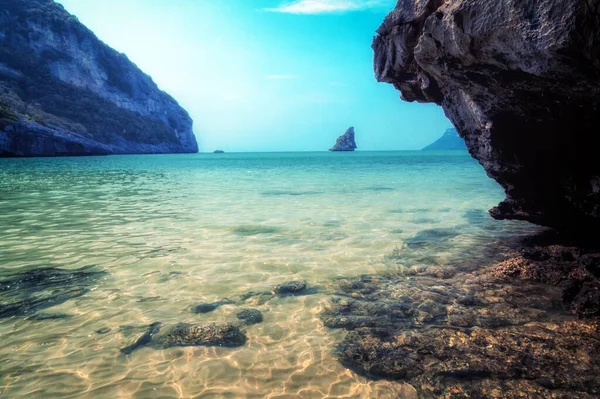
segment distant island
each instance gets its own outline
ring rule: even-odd
[[[459,136],[457,131],[454,127],[446,130],[442,137],[441,137],[433,143],[422,149],[424,151],[435,151],[458,150],[467,150],[466,144],[463,139]]]
[[[216,154],[225,153],[225,151],[220,149],[216,149],[216,150],[212,152]]]
[[[355,141],[355,134],[354,127],[350,127],[346,132],[337,139],[336,144],[328,151],[337,152],[350,152],[354,151],[357,147]]]
[[[50,0],[2,1],[0,17],[0,157],[166,153],[197,153],[198,148],[190,116],[171,96],[159,89],[150,76],[144,73],[124,55],[106,45],[58,3]]]

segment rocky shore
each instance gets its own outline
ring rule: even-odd
[[[494,218],[524,220],[556,229],[513,243],[497,263],[464,268],[465,264],[482,262],[480,257],[469,257],[451,278],[433,280],[428,276],[395,277],[375,285],[361,281],[347,281],[345,294],[361,299],[335,300],[325,323],[350,330],[338,351],[342,363],[364,375],[408,382],[425,398],[591,398],[600,395],[600,332],[597,325],[600,312],[600,245],[586,232],[595,231],[600,221],[600,164],[596,160],[600,75],[599,29],[598,8],[583,0],[519,1],[401,0],[385,20],[373,42],[375,74],[379,81],[393,84],[400,91],[402,100],[440,104],[466,143],[470,153],[505,190],[507,199],[489,211]]]
[[[325,326],[349,331],[336,350],[341,362],[349,368],[369,378],[384,378],[403,382],[412,386],[419,398],[594,398],[600,394],[600,364],[597,360],[600,353],[600,331],[598,321],[598,282],[594,275],[597,268],[597,254],[592,248],[574,247],[559,244],[563,239],[549,231],[539,235],[502,243],[490,243],[489,248],[469,259],[457,260],[454,267],[447,266],[440,270],[434,267],[412,267],[400,274],[343,279],[322,318]],[[496,246],[506,248],[501,261],[486,265],[484,253]]]
[[[95,332],[99,335],[116,334],[123,337],[120,355],[135,356],[138,350],[159,350],[183,346],[213,346],[233,348],[247,345],[247,330],[263,322],[263,313],[269,301],[284,298],[301,301],[305,295],[321,295],[318,314],[325,328],[347,331],[332,350],[344,366],[368,378],[393,380],[403,384],[417,398],[595,398],[600,394],[600,336],[597,275],[600,251],[591,244],[570,240],[550,230],[532,236],[492,238],[477,234],[470,242],[443,263],[421,256],[433,247],[456,247],[455,236],[442,229],[423,230],[384,259],[388,272],[316,282],[297,280],[229,296],[210,303],[188,304],[190,313],[205,314],[194,321],[165,323],[158,321],[146,326],[104,327]],[[4,278],[0,282],[0,317],[45,320],[72,317],[67,314],[55,314],[46,309],[88,294],[109,275],[94,268],[75,269],[39,268]],[[223,306],[227,318],[213,317],[210,313]]]

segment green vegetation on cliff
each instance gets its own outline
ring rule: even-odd
[[[166,142],[177,143],[176,133],[161,122],[122,108],[102,98],[88,90],[78,88],[60,81],[51,75],[46,63],[53,58],[51,53],[39,59],[32,58],[30,53],[19,51],[19,49],[0,46],[0,62],[22,73],[23,77],[19,79],[7,79],[0,75],[0,100],[17,113],[45,126],[56,126],[105,143],[110,143],[118,136],[130,141],[151,144]]]
[[[3,126],[19,120],[33,122],[70,137],[82,136],[98,143],[114,147],[119,153],[136,152],[197,152],[197,146],[192,130],[192,121],[186,111],[181,108],[174,99],[159,89],[151,78],[138,69],[128,58],[103,43],[89,30],[59,4],[52,0],[0,0],[0,117]]]

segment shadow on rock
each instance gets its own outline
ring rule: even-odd
[[[570,306],[572,312],[580,316],[596,318],[600,316],[600,282],[598,278],[600,274],[600,250],[596,243],[583,242],[564,237],[549,231],[528,238],[524,241],[522,249],[506,260],[498,264],[488,272],[498,278],[524,280],[550,284],[561,288],[563,301]]]

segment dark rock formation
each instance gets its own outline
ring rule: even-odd
[[[200,314],[209,313],[224,305],[236,303],[227,299],[223,299],[225,300],[209,303],[201,303],[197,305],[192,308],[192,312]]]
[[[228,323],[220,324],[211,323],[211,324],[196,325],[184,323],[180,323],[163,329],[161,323],[153,323],[144,334],[137,339],[134,344],[121,349],[121,353],[128,355],[140,347],[147,346],[157,349],[164,349],[177,346],[207,346],[238,347],[244,345],[247,339],[245,335],[238,327]]]
[[[582,317],[595,318],[600,317],[600,265],[600,250],[594,242],[592,246],[583,244],[580,240],[570,242],[559,235],[548,232],[528,239],[523,248],[515,255],[495,266],[491,272],[494,276],[501,278],[516,278],[522,280],[547,283],[557,286],[562,289],[562,298],[564,303],[570,307],[571,311]]]
[[[113,152],[110,146],[76,134],[70,131],[56,127],[48,128],[36,123],[29,121],[23,121],[4,126],[4,131],[0,130],[0,157],[39,156],[95,155],[107,155]]]
[[[394,332],[389,330],[359,329],[348,334],[340,346],[340,358],[343,363],[359,373],[381,378],[401,379],[416,387],[424,398],[598,398],[597,374],[599,370],[596,360],[587,361],[588,353],[598,354],[600,350],[599,330],[598,325],[572,321],[568,322],[532,323],[520,326],[465,330],[446,328],[435,328]]]
[[[106,273],[85,268],[74,270],[69,270],[54,268],[40,268],[13,275],[0,280],[0,319],[15,316],[32,316],[39,310],[61,304],[69,300],[82,296],[88,292],[90,287],[98,283],[99,279],[106,275]],[[57,317],[50,315],[45,318]]]
[[[255,309],[244,309],[236,314],[237,319],[241,320],[244,324],[249,325],[257,324],[263,322],[263,315],[259,310]]]
[[[303,293],[307,287],[306,281],[294,280],[296,281],[291,281],[278,285],[274,289],[274,293],[282,295],[293,295]]]
[[[471,0],[399,0],[395,9],[385,19],[373,43],[375,72],[378,80],[393,84],[407,101],[431,102],[441,105],[465,142],[470,152],[483,166],[489,175],[504,187],[508,198],[490,212],[496,219],[520,219],[563,229],[577,229],[583,226],[598,227],[600,223],[600,164],[597,154],[600,142],[597,132],[600,121],[600,3],[596,0]]]
[[[191,119],[172,97],[160,90],[152,80],[123,55],[108,47],[60,5],[51,0],[0,0],[0,156],[32,156],[87,155],[138,153],[192,153],[198,150]]]
[[[224,153],[226,152],[220,149],[216,149],[218,150],[213,151],[213,153],[218,154]]]
[[[349,152],[354,151],[357,147],[355,141],[355,136],[354,127],[350,127],[346,132],[337,139],[336,144],[328,151],[339,152]]]
[[[444,133],[445,134],[433,143],[424,148],[423,147],[423,151],[435,151],[458,150],[467,150],[464,140],[460,137],[455,129],[449,129]]]
[[[166,329],[152,338],[151,347],[163,349],[174,346],[212,346],[235,347],[244,345],[246,341],[246,337],[242,331],[237,327],[229,323],[220,324],[210,323],[212,324],[196,325],[184,323],[179,323]]]
[[[337,292],[321,316],[326,327],[346,329],[348,333],[336,348],[340,361],[347,367],[366,377],[398,380],[413,386],[422,398],[593,398],[600,393],[597,376],[600,371],[600,363],[595,360],[600,353],[599,324],[593,320],[579,320],[563,310],[561,290],[547,285],[520,282],[506,276],[503,263],[487,268],[471,271],[469,266],[463,264],[453,278],[442,279],[426,269],[412,268],[403,275],[365,276],[340,280]]]

